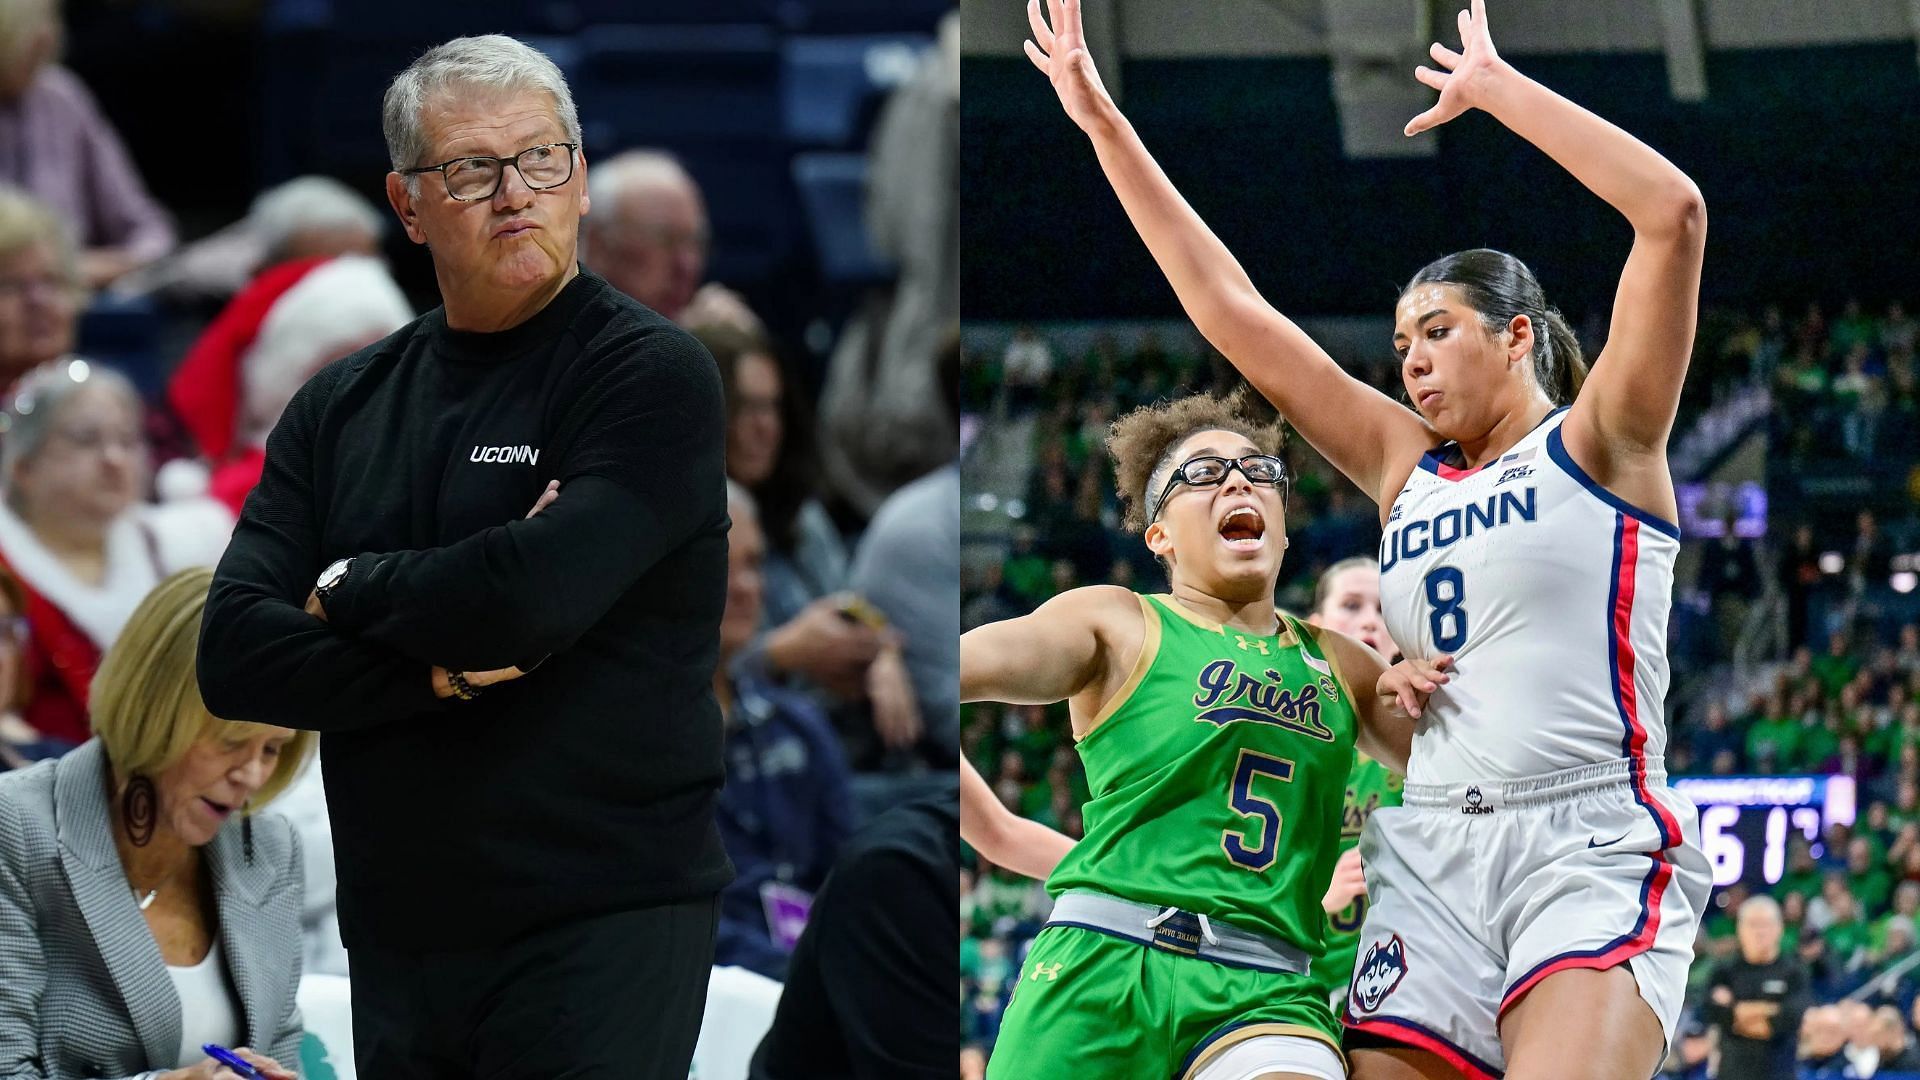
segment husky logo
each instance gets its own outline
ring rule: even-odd
[[[1376,1010],[1401,982],[1407,971],[1403,945],[1396,933],[1383,944],[1377,942],[1369,946],[1352,984],[1351,1002],[1356,1012],[1370,1013]]]
[[[1483,805],[1484,795],[1476,785],[1468,788],[1465,794],[1466,805],[1462,807],[1462,813],[1472,815],[1480,815],[1495,813],[1494,807]]]

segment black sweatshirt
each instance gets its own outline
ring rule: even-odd
[[[265,467],[218,569],[202,627],[197,672],[206,707],[217,716],[320,731],[345,944],[429,949],[491,944],[564,919],[714,894],[732,875],[712,818],[723,771],[721,717],[711,690],[727,578],[723,392],[712,357],[689,335],[584,270],[543,310],[516,328],[490,334],[450,331],[441,308],[320,372],[296,394],[268,441]],[[429,667],[479,671],[540,662],[538,668],[467,703],[433,696]],[[352,571],[328,599],[325,624],[301,610],[323,567],[351,555]],[[522,520],[550,479],[561,480],[559,499],[533,519]]]
[[[1784,952],[1768,965],[1753,964],[1739,954],[1715,967],[1710,977],[1708,998],[1702,1008],[1702,1020],[1721,1029],[1719,1076],[1758,1080],[1793,1080],[1796,1074],[1795,1059],[1802,1016],[1811,1003],[1807,972],[1796,956]],[[1771,1002],[1780,1008],[1771,1019],[1772,1038],[1754,1039],[1734,1032],[1734,1007],[1713,1002],[1712,992],[1723,988],[1730,991],[1733,1002]]]

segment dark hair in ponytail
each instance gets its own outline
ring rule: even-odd
[[[1558,310],[1546,305],[1543,292],[1531,270],[1519,258],[1491,249],[1473,249],[1444,256],[1421,269],[1402,291],[1402,295],[1422,284],[1444,284],[1459,288],[1491,334],[1504,329],[1515,315],[1528,315],[1534,329],[1533,362],[1536,382],[1556,405],[1571,404],[1587,374],[1587,363],[1571,326]]]

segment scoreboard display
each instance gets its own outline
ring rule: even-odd
[[[1701,844],[1713,867],[1715,888],[1742,882],[1756,888],[1776,884],[1784,874],[1789,838],[1797,833],[1811,843],[1814,857],[1822,857],[1825,831],[1834,823],[1852,825],[1857,810],[1854,778],[1843,775],[1800,775],[1792,776],[1713,776],[1673,778],[1669,785],[1692,800],[1699,810]]]

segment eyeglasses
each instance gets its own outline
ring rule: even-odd
[[[578,144],[561,142],[530,147],[511,157],[476,156],[453,159],[437,165],[402,170],[402,175],[411,176],[437,171],[442,175],[450,197],[457,201],[468,202],[490,199],[496,194],[504,178],[506,166],[512,165],[528,188],[537,191],[563,186],[571,179]]]
[[[93,454],[100,453],[110,448],[119,450],[131,455],[145,454],[147,448],[144,436],[136,431],[119,431],[95,427],[83,427],[72,429],[53,429],[51,435],[82,453]]]
[[[1208,456],[1194,458],[1175,468],[1171,477],[1150,508],[1149,525],[1157,520],[1158,513],[1176,486],[1183,483],[1191,487],[1208,487],[1223,484],[1233,470],[1238,469],[1251,484],[1279,488],[1284,501],[1290,481],[1285,465],[1279,458],[1268,455],[1250,455],[1236,459]]]
[[[78,291],[74,283],[66,278],[51,276],[38,276],[25,278],[0,278],[0,301],[22,300],[35,295],[44,300],[60,300],[71,299]]]

